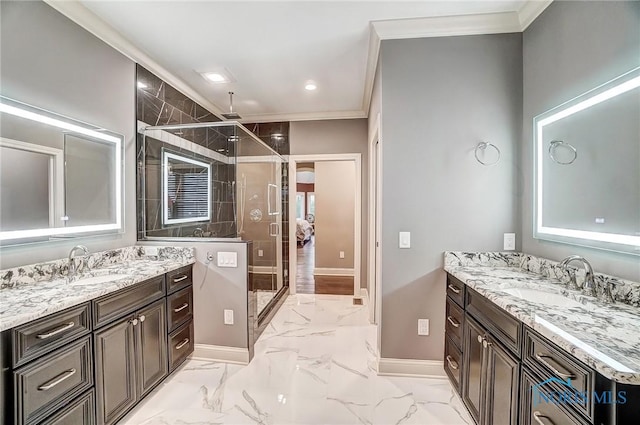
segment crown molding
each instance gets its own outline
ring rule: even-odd
[[[521,31],[525,31],[532,22],[554,1],[552,0],[536,0],[534,1],[530,0],[525,2],[518,12],[518,15],[521,27]]]
[[[439,37],[523,32],[554,0],[527,0],[517,12],[508,12],[434,17],[410,19],[401,19],[372,22],[370,26],[370,39],[365,80],[365,88],[362,111],[368,116],[378,60],[382,40]]]
[[[225,120],[221,115],[223,111],[196,91],[181,79],[177,77],[153,59],[146,53],[134,45],[99,17],[79,2],[75,0],[43,0],[50,6],[130,59],[146,68],[168,83],[206,108],[220,119]]]
[[[554,0],[527,0],[517,12],[509,12],[392,20],[371,22],[367,61],[365,76],[362,110],[308,113],[263,114],[248,115],[244,114],[241,122],[257,122],[368,118],[369,111],[382,40],[506,33],[523,32]],[[209,110],[222,120],[227,120],[221,115],[226,111],[214,104],[182,80],[174,75],[143,51],[133,44],[77,0],[43,0],[49,5],[127,57],[143,66]]]
[[[298,113],[272,114],[258,114],[254,115],[242,114],[241,123],[258,123],[269,122],[292,121],[304,121],[325,120],[348,119],[356,119],[367,118],[367,114],[361,110],[353,110],[351,111],[342,111],[320,112]]]

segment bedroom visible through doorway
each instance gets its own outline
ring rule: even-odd
[[[295,198],[297,255],[296,268],[296,293],[304,293],[354,295],[354,257],[355,225],[354,221],[355,197],[355,163],[348,161],[318,161],[296,163],[296,194]]]

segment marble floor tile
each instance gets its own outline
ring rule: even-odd
[[[434,379],[378,376],[375,371],[377,327],[369,324],[367,306],[353,306],[351,296],[299,294],[289,296],[255,345],[255,356],[248,366],[193,360],[187,361],[119,423],[126,425],[158,425],[253,424],[266,425],[289,424],[326,424],[396,425],[407,424],[434,425],[470,425],[474,424],[447,379]]]

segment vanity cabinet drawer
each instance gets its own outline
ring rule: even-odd
[[[192,287],[188,287],[171,295],[167,298],[168,314],[168,327],[170,333],[177,328],[180,324],[193,317],[193,292]]]
[[[93,370],[91,361],[92,353],[90,336],[86,336],[77,342],[43,357],[36,361],[15,371],[14,377],[16,400],[16,423],[21,424],[30,424],[35,423],[70,401],[93,385]]]
[[[181,364],[194,350],[193,331],[193,321],[190,321],[169,335],[169,368],[171,372]]]
[[[90,304],[89,302],[53,314],[18,327],[12,330],[13,366],[18,367],[61,346],[90,332]]]
[[[540,380],[524,368],[523,369],[520,397],[521,400],[520,405],[521,409],[520,414],[520,425],[588,425],[588,422],[571,413],[566,403],[557,403],[550,402],[553,398],[550,392],[554,389],[539,384],[545,380]]]
[[[188,286],[192,284],[192,264],[173,271],[167,273],[167,293],[170,294]]]
[[[507,348],[520,357],[522,341],[522,323],[518,320],[473,290],[468,288],[466,299],[466,311],[487,328],[495,338],[499,340]]]
[[[523,356],[524,364],[529,367],[545,380],[553,378],[563,381],[570,379],[570,384],[577,393],[591,394],[595,388],[595,372],[571,356],[564,353],[530,329],[525,326]],[[584,397],[583,403],[576,402],[569,404],[572,408],[591,419],[593,415],[593,397]],[[562,392],[568,388],[557,381],[548,383],[548,387]]]
[[[446,292],[448,296],[460,306],[464,306],[466,286],[465,284],[456,278],[448,274],[447,275],[447,285]]]
[[[94,328],[102,326],[141,307],[161,298],[165,295],[165,282],[164,275],[162,275],[134,285],[111,294],[109,294],[92,301]]]
[[[447,336],[459,347],[462,347],[462,334],[464,318],[464,310],[456,304],[447,296],[446,303],[446,309],[445,328]]]
[[[457,393],[461,395],[461,384],[462,362],[462,354],[459,348],[452,342],[450,338],[445,337],[445,349],[444,356],[445,354],[444,367],[445,371],[449,377],[451,383],[454,387]]]
[[[40,425],[95,425],[95,395],[93,390],[88,392],[63,408],[60,412],[58,412],[50,418],[39,424]]]

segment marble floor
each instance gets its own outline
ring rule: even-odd
[[[262,425],[289,424],[362,424],[366,425],[383,424],[460,425],[473,423],[447,379],[434,379],[378,376],[375,371],[376,326],[369,324],[367,306],[354,306],[350,296],[300,294],[289,296],[256,344],[254,358],[248,366],[190,360],[149,395],[141,404],[119,423],[133,425],[258,424]]]

